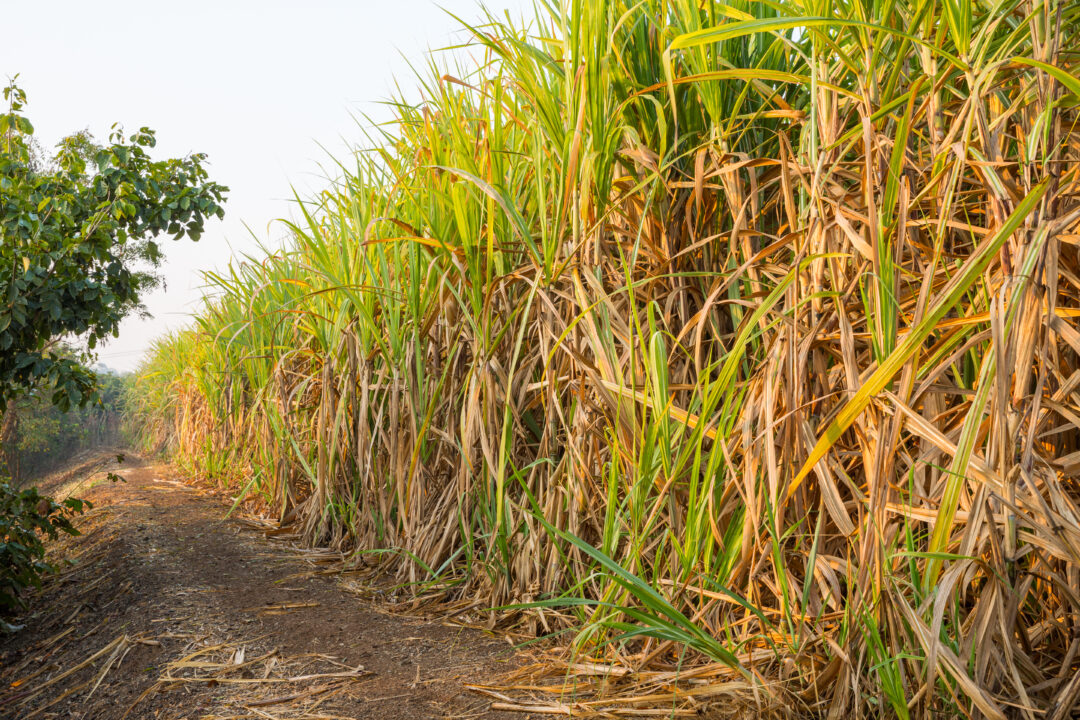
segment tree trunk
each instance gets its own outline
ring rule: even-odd
[[[19,478],[19,469],[17,445],[18,415],[12,404],[7,411],[0,415],[0,475],[9,475],[17,486]]]

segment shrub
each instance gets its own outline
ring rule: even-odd
[[[90,502],[70,497],[60,502],[40,494],[37,488],[17,489],[6,479],[0,479],[0,613],[8,613],[26,606],[21,594],[28,587],[41,587],[43,575],[55,572],[56,568],[45,559],[44,538],[55,539],[62,533],[74,536],[80,534],[72,523],[72,518],[93,506]],[[4,623],[4,630],[11,627]]]

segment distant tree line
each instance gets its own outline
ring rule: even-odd
[[[0,421],[0,472],[5,471],[17,485],[54,470],[82,451],[95,447],[114,445],[121,443],[120,420],[123,400],[127,382],[125,377],[107,371],[96,372],[97,396],[92,402],[63,411],[51,401],[55,388],[44,386],[32,389],[9,404]]]

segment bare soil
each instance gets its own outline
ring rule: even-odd
[[[128,455],[120,470],[99,456],[54,481],[53,493],[71,491],[96,505],[78,523],[84,535],[53,544],[53,559],[66,565],[30,602],[28,614],[13,621],[26,627],[14,635],[0,636],[0,718],[60,718],[106,720],[149,718],[164,720],[366,718],[523,718],[523,714],[491,711],[491,699],[468,692],[465,682],[489,683],[522,663],[507,640],[473,628],[397,614],[349,590],[351,581],[318,571],[318,555],[292,551],[242,521],[227,519],[222,501],[181,482],[173,469]],[[106,470],[119,471],[127,482],[108,482]]]

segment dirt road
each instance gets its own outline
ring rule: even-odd
[[[75,561],[33,598],[21,632],[0,639],[0,717],[117,720],[124,717],[168,720],[359,718],[511,718],[525,715],[491,712],[489,699],[466,691],[464,682],[484,682],[512,669],[518,661],[508,642],[472,629],[393,614],[349,591],[340,577],[316,574],[314,564],[242,523],[225,519],[221,502],[179,482],[169,466],[150,464],[128,456],[121,471],[127,482],[109,482],[99,470],[88,483],[84,476],[75,494],[93,501],[96,507],[79,521],[84,536],[64,541],[54,548],[54,558]]]

